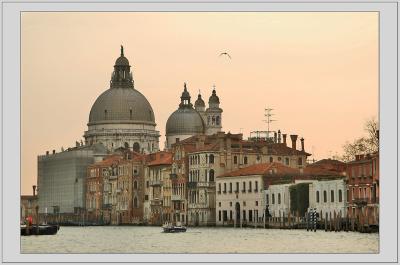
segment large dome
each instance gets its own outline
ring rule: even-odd
[[[147,123],[155,125],[155,119],[153,110],[147,99],[140,92],[133,88],[110,88],[101,94],[96,100],[91,109],[89,117],[89,125],[95,124],[116,123]]]
[[[204,124],[202,119],[200,115],[197,111],[192,108],[180,108],[172,113],[168,119],[166,125],[166,135],[177,134],[200,134],[204,133]]]

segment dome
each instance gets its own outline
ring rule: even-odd
[[[216,94],[216,90],[214,89],[213,88],[212,94],[209,99],[209,103],[214,103],[218,104],[220,103],[219,98]]]
[[[172,113],[168,119],[166,125],[166,135],[175,134],[200,134],[204,133],[204,124],[202,119],[200,115],[197,111],[192,108],[180,108]]]
[[[116,66],[129,66],[129,62],[127,58],[123,56],[121,56],[118,58],[117,59],[115,63]]]
[[[140,122],[154,124],[155,126],[155,120],[154,113],[150,104],[143,94],[133,88],[110,88],[101,94],[96,100],[91,109],[89,117],[89,124],[87,125],[102,123],[135,123]]]
[[[203,99],[202,99],[200,94],[199,93],[198,98],[195,102],[195,107],[205,107],[205,103]]]

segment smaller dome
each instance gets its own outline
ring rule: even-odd
[[[195,107],[205,107],[205,103],[203,99],[202,99],[200,94],[199,93],[197,100],[195,102]]]
[[[188,91],[187,92],[187,87],[185,82],[184,84],[184,91],[182,93],[181,97],[182,101],[184,99],[190,99],[190,95]]]
[[[212,94],[209,99],[209,103],[214,103],[218,104],[220,103],[219,98],[216,94],[216,90],[214,89],[213,88]]]
[[[118,66],[129,66],[129,62],[127,58],[123,56],[121,56],[116,60],[115,65]]]
[[[180,108],[171,114],[167,121],[166,126],[166,132],[167,136],[175,134],[187,135],[200,134],[204,133],[204,124],[203,120],[198,112],[192,108]]]

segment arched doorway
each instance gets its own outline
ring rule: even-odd
[[[133,145],[133,151],[138,152],[140,152],[140,147],[139,143],[135,142]]]
[[[237,227],[240,227],[240,205],[237,201],[235,205],[236,218],[236,222],[235,222]]]
[[[195,219],[195,226],[199,226],[199,214],[200,213],[196,212]]]

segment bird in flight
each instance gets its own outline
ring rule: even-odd
[[[225,55],[229,57],[230,60],[231,58],[231,56],[226,52],[224,52],[219,55],[220,56]]]

